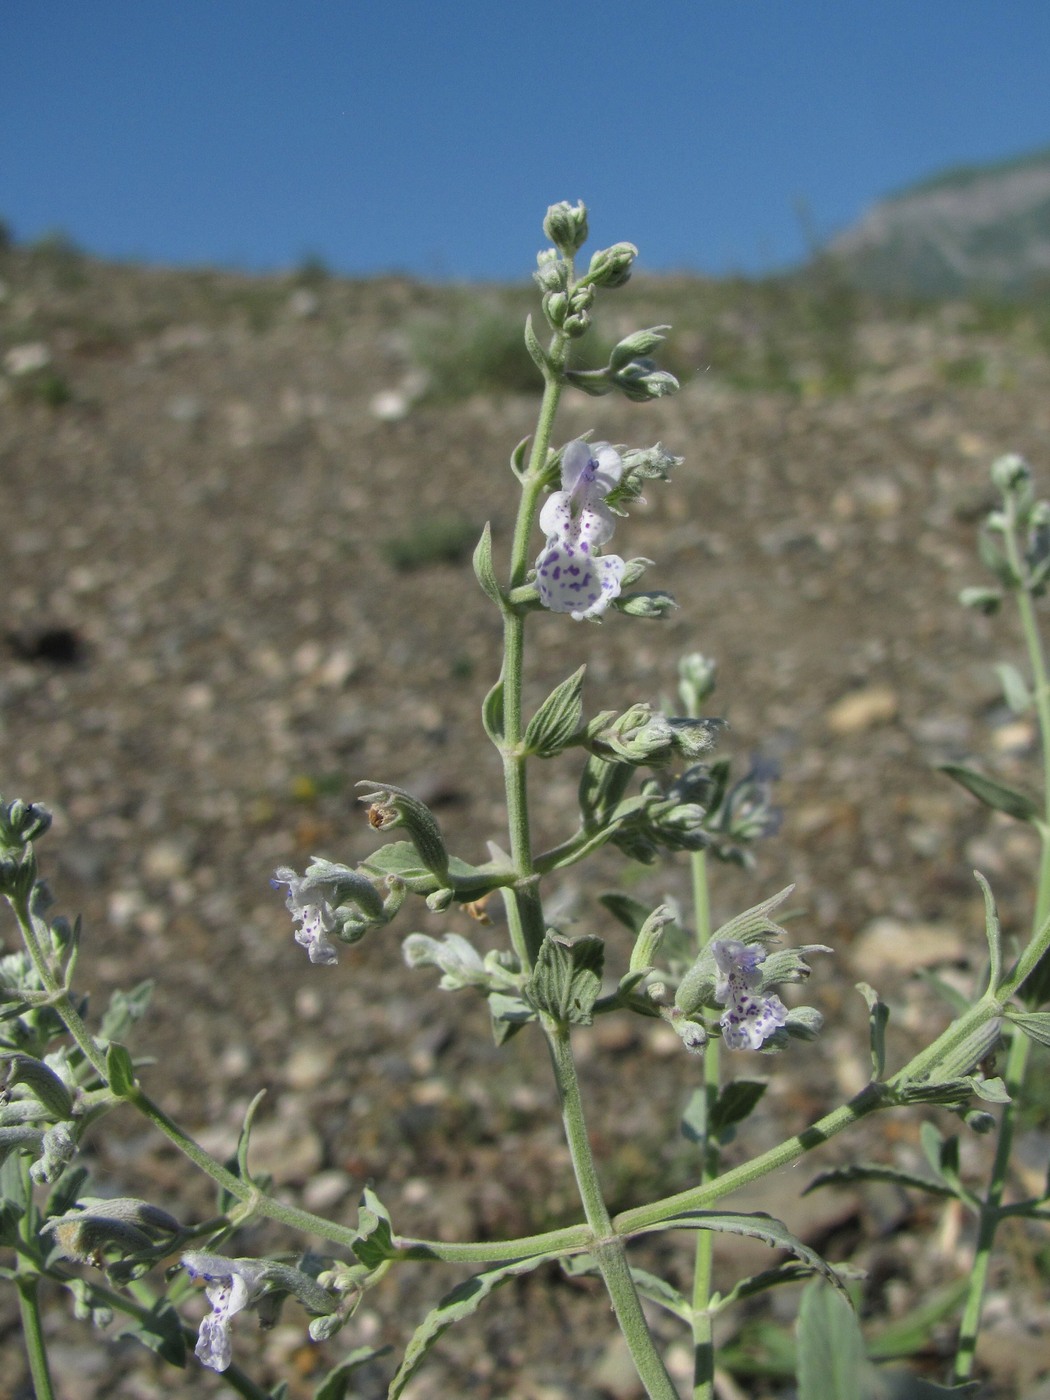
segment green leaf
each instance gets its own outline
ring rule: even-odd
[[[950,777],[986,805],[1022,821],[1033,823],[1038,819],[1039,809],[1031,798],[983,774],[962,765],[941,764],[938,770]]]
[[[524,334],[525,344],[529,354],[546,381],[551,374],[551,366],[547,355],[537,337],[533,328],[531,315],[526,320]]]
[[[1045,1046],[1050,1046],[1050,1012],[1019,1013],[1010,1011],[1008,1015],[1009,1021],[1017,1026],[1034,1041]]]
[[[867,1003],[869,1015],[869,1032],[873,1073],[873,1078],[878,1081],[882,1078],[885,1066],[885,1032],[890,1013],[888,1007],[881,1001],[877,992],[868,983],[860,983],[855,986]]]
[[[600,992],[604,960],[604,942],[592,934],[575,940],[569,940],[549,929],[540,948],[532,975],[524,989],[525,996],[536,1009],[550,1015],[561,1023],[590,1024],[594,1004]]]
[[[487,521],[473,555],[473,565],[476,577],[483,591],[490,600],[502,609],[504,600],[495,572],[492,559],[491,524]]]
[[[390,1215],[370,1186],[363,1193],[358,1215],[358,1237],[351,1246],[357,1259],[368,1268],[374,1268],[385,1261],[396,1256]]]
[[[599,902],[616,918],[635,935],[639,933],[650,912],[650,907],[640,901],[618,892],[610,892],[600,896]]]
[[[722,1135],[747,1118],[754,1110],[766,1091],[767,1081],[739,1079],[728,1083],[721,1089],[711,1114],[709,1130],[712,1135]]]
[[[685,1212],[663,1220],[639,1233],[649,1233],[677,1229],[704,1229],[756,1238],[776,1249],[787,1250],[807,1266],[810,1271],[818,1274],[834,1287],[844,1291],[844,1285],[835,1270],[815,1251],[794,1236],[781,1221],[764,1213],[727,1213],[697,1210]]]
[[[134,1023],[141,1019],[148,1009],[154,988],[154,981],[148,978],[127,992],[117,988],[111,995],[108,1006],[102,1018],[100,1028],[100,1038],[109,1041],[125,1035]]]
[[[1023,714],[1030,710],[1034,702],[1028,686],[1020,671],[1013,665],[1006,663],[998,663],[995,668],[1001,684],[1005,700],[1011,711],[1016,714]]]
[[[497,1287],[510,1280],[531,1271],[544,1262],[559,1257],[558,1251],[512,1261],[473,1276],[447,1294],[417,1328],[407,1347],[403,1361],[389,1388],[387,1400],[397,1400],[421,1365],[430,1349],[451,1325],[473,1314]]]
[[[876,1373],[866,1358],[862,1333],[853,1308],[844,1296],[818,1284],[812,1284],[804,1291],[798,1321],[798,1400],[876,1400],[879,1394]]]
[[[536,1019],[536,1011],[519,997],[506,993],[495,991],[488,996],[488,1004],[492,1021],[492,1027],[495,1043],[499,1046],[504,1044],[525,1025]]]
[[[542,758],[552,757],[563,751],[579,732],[582,719],[582,685],[586,668],[585,664],[556,687],[541,705],[528,724],[523,741],[523,750]]]
[[[708,1116],[707,1111],[707,1092],[704,1087],[693,1089],[680,1122],[680,1131],[687,1141],[702,1146],[706,1141]]]
[[[736,1302],[784,1284],[794,1284],[811,1278],[812,1271],[804,1265],[795,1261],[790,1261],[773,1268],[759,1272],[741,1280],[726,1294],[718,1298],[714,1308],[720,1313]],[[839,1265],[838,1269],[841,1274],[846,1275],[849,1266]]]
[[[981,888],[984,901],[986,937],[989,948],[989,966],[988,989],[994,991],[998,986],[1002,973],[1002,935],[995,903],[989,883],[979,871],[973,872]]]
[[[861,1182],[886,1182],[906,1188],[921,1190],[935,1196],[954,1198],[956,1193],[942,1183],[910,1172],[879,1164],[855,1164],[822,1171],[806,1187],[802,1193],[804,1195],[827,1186],[846,1186]]]
[[[106,1059],[106,1077],[110,1089],[117,1097],[124,1098],[130,1094],[135,1086],[134,1070],[132,1057],[125,1047],[116,1042],[111,1042],[108,1048]]]
[[[495,745],[501,744],[505,735],[504,702],[504,683],[500,678],[487,693],[482,704],[482,720],[486,733]]]
[[[252,1179],[248,1169],[248,1154],[251,1132],[255,1116],[265,1096],[266,1090],[260,1090],[253,1098],[247,1108],[239,1137],[236,1155],[239,1177],[243,1180],[248,1181]]]

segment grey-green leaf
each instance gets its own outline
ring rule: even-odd
[[[762,1213],[727,1213],[697,1210],[670,1217],[647,1229],[644,1233],[677,1229],[706,1229],[760,1239],[771,1247],[788,1251],[834,1287],[844,1291],[844,1284],[835,1271],[817,1252],[795,1237],[779,1219]]]
[[[494,569],[492,557],[491,525],[487,521],[473,555],[473,565],[476,577],[482,589],[492,602],[502,608],[504,600]]]
[[[569,677],[558,685],[544,701],[530,721],[525,732],[523,746],[526,751],[542,758],[552,757],[563,751],[572,741],[580,729],[582,718],[582,686],[586,667],[582,666]]]
[[[1038,818],[1039,809],[1031,798],[975,770],[956,764],[942,764],[938,768],[986,805],[1021,821],[1033,822]]]
[[[1016,714],[1023,714],[1032,708],[1033,698],[1027,683],[1018,668],[1008,663],[999,663],[995,668],[1001,684],[1006,702],[1011,711]]]
[[[1045,1046],[1050,1046],[1050,1012],[1018,1013],[1011,1012],[1008,1017],[1009,1021],[1017,1026],[1034,1041]]]
[[[804,1195],[827,1186],[846,1186],[861,1182],[884,1182],[910,1189],[918,1189],[935,1196],[954,1198],[956,1193],[941,1183],[919,1175],[879,1164],[855,1164],[823,1171],[810,1182],[802,1193]]]
[[[767,1085],[766,1081],[739,1079],[727,1083],[720,1091],[710,1117],[710,1131],[712,1135],[725,1133],[744,1120],[752,1113],[766,1091]]]
[[[540,949],[532,975],[524,990],[529,1001],[536,1009],[547,1013],[560,1022],[572,1024],[590,1024],[594,1004],[600,992],[604,960],[604,942],[592,934],[572,941],[549,929]]]
[[[843,1296],[819,1284],[813,1284],[804,1291],[798,1320],[798,1400],[876,1400],[880,1393],[874,1369],[866,1358],[863,1337],[853,1308]]]

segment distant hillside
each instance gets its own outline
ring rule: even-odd
[[[959,167],[925,180],[876,204],[855,226],[834,239],[828,248],[855,284],[872,292],[948,296],[980,290],[1007,295],[1020,295],[1040,280],[1050,281],[1050,152],[1048,148],[1030,155],[992,165]]]

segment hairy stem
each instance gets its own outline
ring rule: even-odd
[[[614,1233],[603,1195],[587,1133],[568,1027],[545,1016],[544,1023],[560,1098],[566,1137],[586,1218],[594,1238],[592,1252],[602,1274],[613,1308],[640,1377],[651,1400],[678,1400],[677,1393],[655,1346],[627,1262],[624,1241]]]

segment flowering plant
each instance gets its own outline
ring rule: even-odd
[[[17,800],[0,804],[0,887],[13,913],[21,945],[0,962],[0,1055],[7,1068],[0,1108],[0,1242],[7,1260],[0,1273],[16,1290],[36,1396],[53,1396],[42,1313],[45,1281],[67,1290],[78,1314],[102,1323],[119,1311],[132,1334],[177,1366],[189,1352],[244,1396],[267,1395],[235,1362],[237,1315],[250,1312],[270,1326],[287,1300],[306,1312],[313,1342],[353,1335],[357,1305],[399,1265],[422,1260],[474,1266],[478,1272],[444,1296],[416,1330],[386,1392],[401,1397],[446,1328],[472,1314],[499,1286],[548,1262],[601,1279],[646,1395],[710,1400],[715,1391],[714,1319],[739,1301],[811,1274],[834,1291],[805,1294],[798,1340],[800,1395],[820,1397],[819,1358],[829,1354],[856,1396],[878,1394],[878,1382],[864,1358],[845,1276],[771,1215],[724,1210],[721,1201],[878,1111],[922,1104],[944,1105],[999,1144],[983,1195],[960,1181],[957,1138],[938,1139],[934,1180],[860,1163],[823,1176],[822,1185],[875,1178],[955,1197],[978,1216],[979,1233],[952,1378],[964,1387],[970,1379],[995,1228],[1010,1214],[1046,1219],[1047,1198],[1004,1202],[1012,1129],[1023,1096],[1029,1044],[1050,1039],[1050,766],[1043,805],[970,768],[951,766],[948,773],[987,805],[1036,827],[1044,848],[1032,937],[1011,962],[1005,955],[991,890],[982,878],[989,966],[983,988],[960,1006],[950,1026],[895,1073],[885,1072],[886,1006],[864,985],[872,1078],[853,1098],[786,1140],[726,1167],[722,1151],[760,1102],[766,1082],[737,1075],[729,1056],[757,1052],[770,1058],[820,1034],[823,1016],[784,990],[808,980],[810,955],[831,949],[798,942],[770,916],[793,894],[790,886],[714,928],[709,911],[709,860],[751,865],[755,843],[777,830],[772,771],[762,760],[734,780],[729,758],[714,755],[724,723],[703,714],[716,682],[713,662],[693,653],[679,663],[680,714],[667,714],[645,698],[587,717],[581,665],[527,717],[524,702],[527,624],[541,610],[561,615],[568,649],[577,623],[642,625],[677,606],[668,593],[631,591],[650,563],[607,552],[614,533],[649,481],[666,481],[682,462],[660,446],[633,450],[586,436],[555,444],[556,411],[566,389],[645,402],[675,392],[676,380],[652,362],[666,326],[623,337],[600,370],[573,367],[572,346],[588,330],[596,295],[624,285],[637,253],[627,242],[596,252],[582,274],[575,259],[589,232],[583,205],[551,207],[537,269],[547,344],[528,322],[524,339],[544,384],[536,432],[511,459],[519,492],[514,526],[500,553],[487,526],[474,553],[475,576],[503,625],[502,665],[482,704],[483,725],[502,762],[508,830],[481,865],[453,854],[429,805],[390,781],[362,781],[369,825],[383,843],[356,866],[316,856],[302,874],[284,865],[273,873],[309,962],[324,967],[418,900],[440,918],[503,901],[506,944],[483,952],[462,932],[408,933],[402,948],[409,969],[437,969],[440,988],[484,997],[498,1044],[520,1033],[542,1038],[548,1049],[582,1213],[578,1222],[522,1238],[455,1242],[400,1234],[375,1189],[366,1188],[353,1226],[284,1203],[248,1165],[255,1105],[247,1113],[235,1159],[219,1163],[147,1095],[125,1041],[146,1008],[146,994],[117,996],[95,1024],[75,987],[81,927],[51,913],[35,850],[50,821],[42,806]],[[612,1013],[664,1020],[696,1058],[698,1085],[682,1124],[697,1152],[693,1185],[611,1215],[585,1116],[573,1037]],[[1003,506],[989,517],[984,554],[997,586],[967,591],[965,603],[988,614],[1014,596],[1025,628],[1032,680],[1007,672],[1010,703],[1034,709],[1050,756],[1050,692],[1033,609],[1050,576],[1050,508],[1035,499],[1026,465],[1007,457],[993,469]],[[218,1188],[216,1214],[187,1225],[154,1202],[89,1191],[83,1136],[120,1107],[134,1108]],[[544,904],[545,884],[606,846],[644,864],[685,852],[696,898],[691,918],[666,901],[651,909],[621,894],[605,900],[632,938],[626,958],[593,931],[573,937]],[[563,754],[579,767],[578,813],[558,844],[539,850],[530,825],[529,782],[536,765]],[[696,1240],[692,1287],[684,1292],[630,1260],[632,1241],[659,1232],[692,1232]],[[757,1237],[790,1259],[715,1292],[711,1253],[719,1233]],[[252,1220],[269,1219],[326,1248],[249,1258],[225,1251]],[[315,1388],[319,1400],[349,1395],[361,1367],[378,1368],[383,1353],[359,1338]],[[655,1309],[688,1329],[690,1366],[676,1381]],[[179,1312],[201,1281],[210,1307],[196,1331]],[[1002,1041],[1009,1046],[1005,1077],[996,1076],[991,1058]]]

